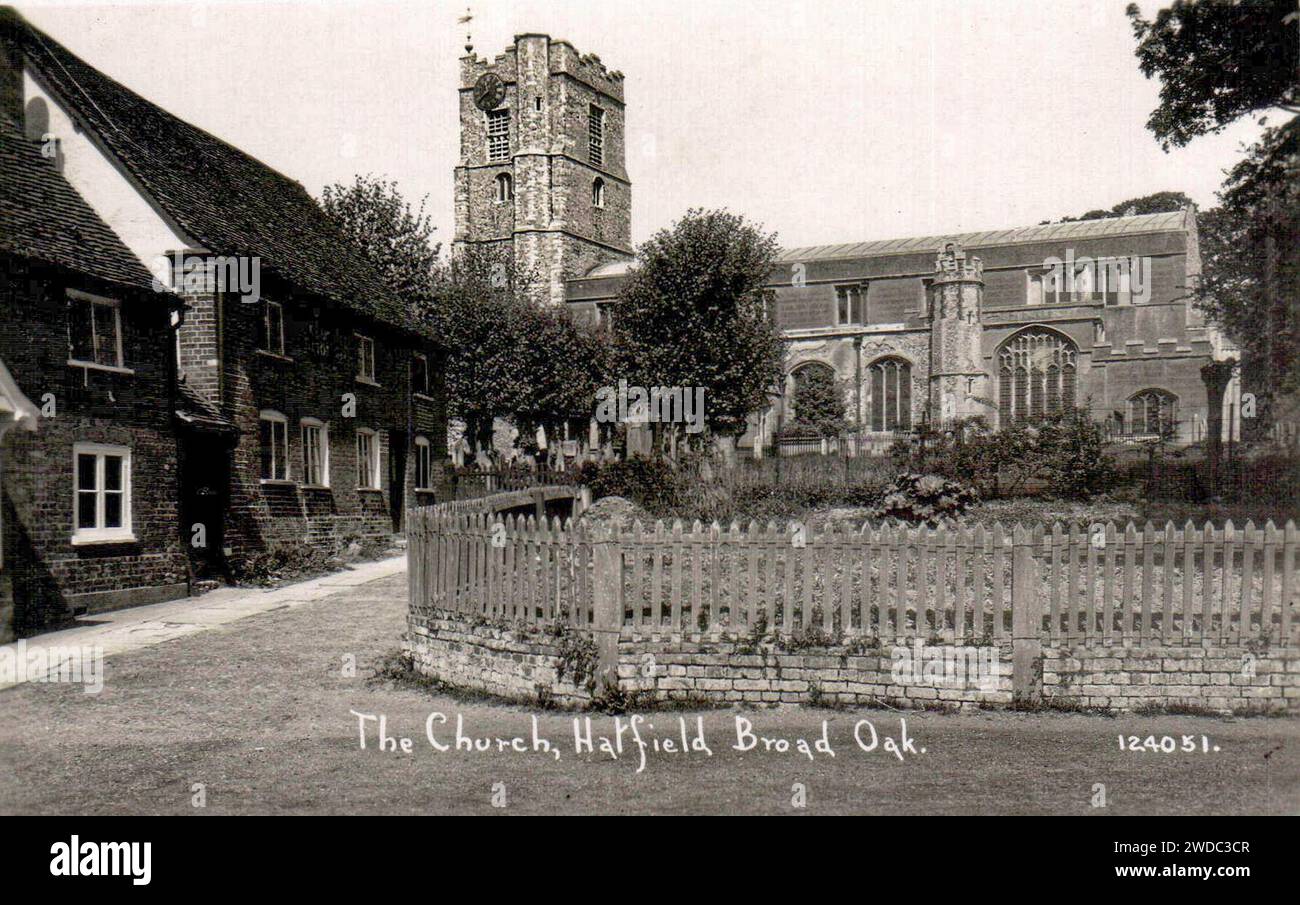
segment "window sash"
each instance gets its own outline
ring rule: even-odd
[[[416,441],[416,464],[415,483],[417,489],[431,489],[432,462],[432,448],[430,443],[422,438]]]
[[[360,489],[380,489],[379,472],[379,461],[377,436],[374,432],[367,430],[359,430],[357,435],[358,485]]]
[[[328,453],[326,445],[326,432],[324,426],[306,423],[302,427],[303,459],[303,467],[304,483],[309,486],[328,487]]]
[[[123,367],[123,350],[120,305],[114,300],[77,294],[70,296],[73,304],[69,323],[69,357],[74,361],[88,363],[106,367]]]
[[[412,392],[422,395],[429,395],[429,374],[427,357],[421,354],[415,354],[412,359]]]
[[[283,355],[285,351],[283,316],[283,309],[279,303],[267,301],[264,303],[263,332],[263,350]]]
[[[369,337],[358,335],[358,378],[375,381],[375,349],[374,340]]]
[[[289,481],[287,430],[287,422],[279,418],[262,417],[259,421],[259,426],[261,445],[261,479],[269,481]]]
[[[117,447],[102,448],[91,445],[76,444],[74,448],[74,506],[73,517],[74,539],[129,539],[131,530],[130,450]]]

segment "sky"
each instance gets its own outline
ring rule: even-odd
[[[469,0],[473,43],[479,56],[499,55],[517,33],[543,31],[625,73],[633,242],[641,242],[694,207],[727,207],[774,231],[786,247],[1021,226],[1101,208],[1156,191],[1182,191],[1207,208],[1228,169],[1261,131],[1252,118],[1165,154],[1144,126],[1158,99],[1159,84],[1140,75],[1124,0]],[[313,0],[306,2],[77,3],[15,0],[19,12],[89,63],[162,107],[257,157],[320,196],[321,188],[366,172],[394,180],[405,197],[417,203],[423,198],[444,243],[452,236],[452,178],[459,151],[457,113],[458,58],[464,54],[466,0]]]

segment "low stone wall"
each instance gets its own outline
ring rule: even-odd
[[[562,639],[539,631],[535,633],[478,622],[445,610],[410,615],[404,648],[411,658],[417,672],[462,687],[480,690],[511,700],[534,702],[548,701],[561,705],[578,705],[590,701],[591,696],[587,689],[574,684],[572,674],[561,680]]]
[[[994,646],[919,645],[915,642],[864,649],[862,645],[788,650],[769,642],[757,645],[710,634],[662,636],[621,635],[618,643],[617,685],[621,691],[657,701],[776,706],[778,704],[884,705],[903,708],[1009,707],[1014,702],[1011,641]],[[1300,649],[1252,651],[1237,647],[1043,646],[1040,675],[1042,701],[1049,705],[1133,711],[1145,706],[1203,708],[1220,712],[1294,712],[1300,708]],[[517,701],[548,701],[561,706],[581,706],[591,701],[588,688],[592,653],[577,654],[578,669],[587,671],[575,685],[572,664],[578,651],[589,642],[587,633],[574,631],[558,638],[539,629],[514,629],[440,610],[411,617],[406,645],[417,670],[459,687],[472,688]],[[561,680],[561,661],[569,673]]]
[[[1088,707],[1133,710],[1144,706],[1205,708],[1220,711],[1293,711],[1300,707],[1300,648],[1251,650],[1241,646],[1131,646],[1094,644],[1056,647],[1044,645],[1042,657],[1042,693],[1046,702],[1071,702]]]
[[[885,705],[900,707],[1006,705],[1012,703],[1011,644],[968,648],[949,645],[886,645],[869,649],[847,646],[787,650],[771,642],[755,645],[703,635],[667,639],[622,637],[619,644],[618,683],[622,690],[643,692],[657,700],[703,700],[715,703]]]
[[[720,704],[801,704],[884,705],[917,708],[945,706],[1005,706],[1012,702],[1011,645],[964,648],[913,645],[866,650],[847,646],[790,651],[768,642],[757,646],[704,634],[658,638],[623,635],[618,642],[617,684],[621,691],[659,701],[691,701]],[[405,647],[418,673],[522,702],[544,700],[563,705],[583,705],[591,700],[587,679],[595,664],[587,633],[574,631],[562,638],[539,631],[508,628],[444,610],[411,615]],[[568,659],[584,673],[575,685],[572,665],[564,665],[567,644]]]

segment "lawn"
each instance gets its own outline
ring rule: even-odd
[[[494,790],[506,813],[792,813],[795,783],[804,787],[808,813],[1256,814],[1300,812],[1300,721],[1293,719],[1234,720],[1175,716],[1110,718],[1072,714],[977,713],[957,716],[889,711],[775,710],[648,714],[640,730],[649,747],[644,767],[626,735],[624,757],[573,752],[573,714],[441,696],[366,680],[373,668],[398,647],[404,616],[405,576],[397,576],[310,605],[265,614],[108,660],[105,691],[87,696],[78,686],[28,685],[0,692],[0,812],[9,813],[493,813]],[[818,738],[825,719],[834,755],[733,749],[737,716],[750,721],[758,735],[792,740]],[[456,714],[474,738],[508,740],[503,749],[437,752],[424,738],[425,719],[434,710],[448,715],[451,724],[434,726],[440,743],[454,738]],[[388,734],[412,738],[411,753],[377,751],[372,723],[361,751],[357,719],[349,711],[385,715]],[[679,716],[692,728],[699,717],[712,754],[664,752],[663,740],[677,737]],[[1196,752],[1121,751],[1119,735],[1138,739],[1193,736]],[[533,716],[540,732],[560,749],[560,756],[510,750],[508,739],[531,739]],[[874,752],[860,751],[853,739],[854,725],[870,719],[882,742]],[[902,720],[916,750],[898,757],[883,750],[885,736],[899,741]],[[613,717],[592,715],[593,737],[614,732]],[[1092,807],[1097,783],[1105,785],[1106,807]],[[204,785],[205,807],[193,805],[195,782]],[[344,674],[348,657],[356,657],[356,676]]]

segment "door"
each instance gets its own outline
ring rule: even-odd
[[[403,529],[403,519],[405,507],[406,474],[407,464],[407,448],[405,431],[389,431],[388,481],[390,513],[393,531],[400,533]]]

